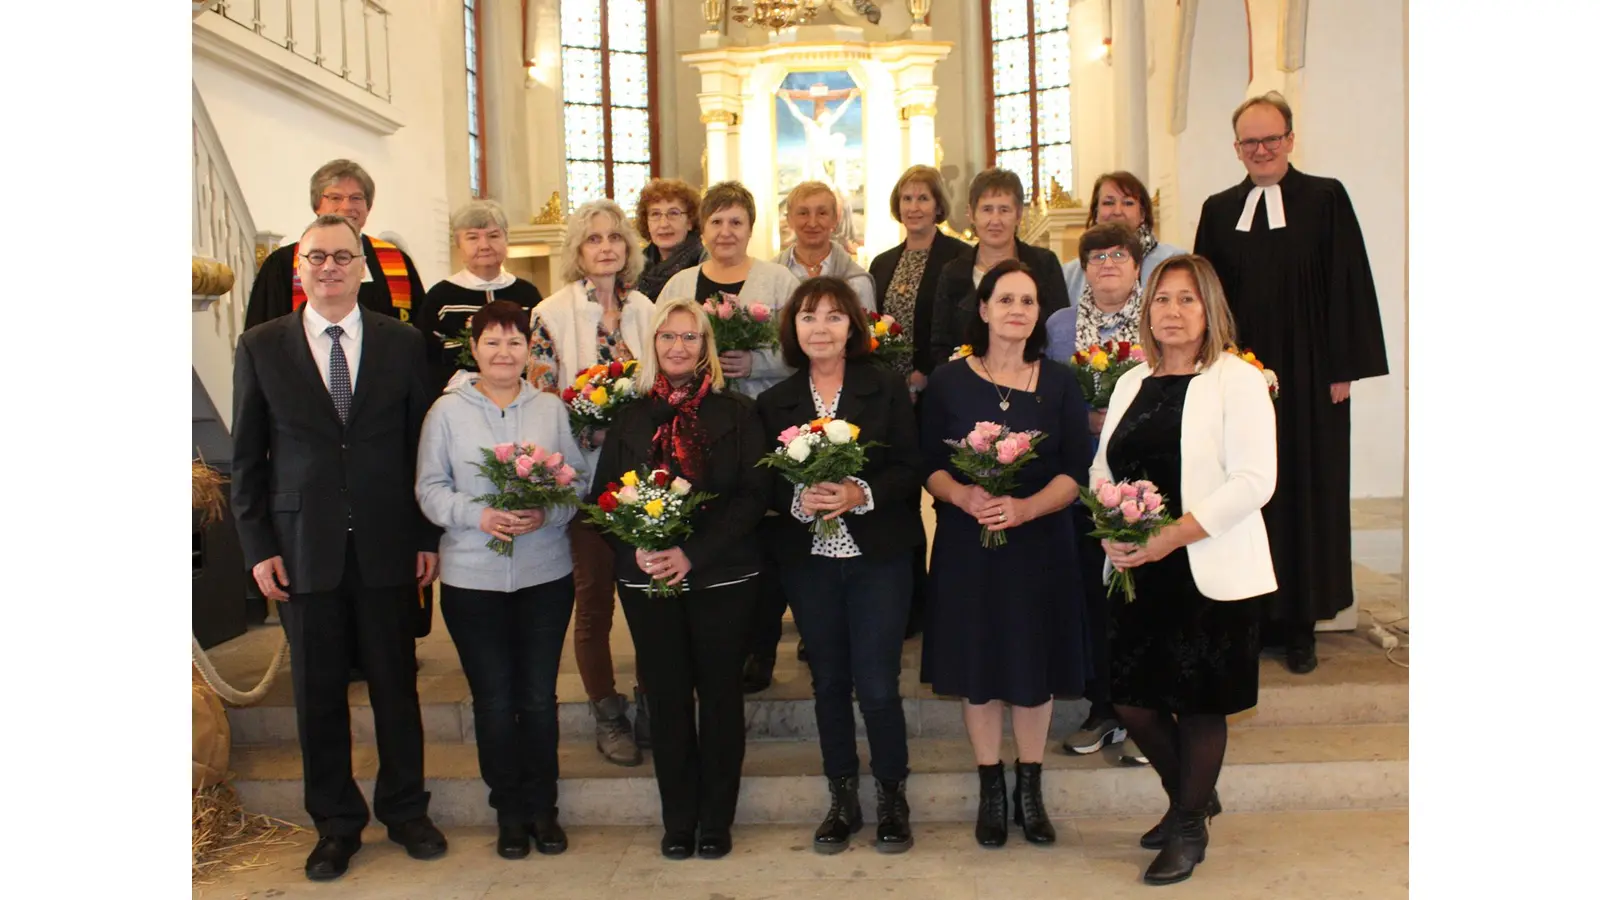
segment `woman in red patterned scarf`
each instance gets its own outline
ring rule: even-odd
[[[665,831],[660,850],[669,858],[717,858],[729,853],[744,751],[744,700],[740,684],[745,632],[755,604],[761,557],[756,530],[765,512],[771,470],[755,467],[768,445],[752,400],[725,389],[710,322],[693,298],[660,302],[652,321],[653,352],[642,354],[639,383],[653,385],[647,399],[621,408],[610,428],[592,481],[591,502],[627,472],[647,465],[690,480],[694,490],[716,494],[692,516],[693,534],[678,547],[656,553],[613,542],[619,595],[635,644],[639,672],[651,687],[647,700],[652,726],[653,752]],[[647,596],[646,589],[653,578],[662,578],[685,589],[676,597]]]

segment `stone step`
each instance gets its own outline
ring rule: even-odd
[[[1389,662],[1371,645],[1350,636],[1323,637],[1323,658],[1317,670],[1303,677],[1288,673],[1278,659],[1263,659],[1258,707],[1233,719],[1233,724],[1242,728],[1302,725],[1391,724],[1408,722],[1409,694],[1408,671]],[[746,700],[747,735],[751,741],[816,739],[809,670],[788,651],[788,666],[781,665],[772,687]],[[476,740],[470,692],[458,664],[450,669],[442,659],[426,662],[418,683],[426,739],[434,743],[469,742]],[[245,745],[292,743],[297,739],[288,672],[283,671],[265,701],[253,707],[227,710],[234,742]],[[939,697],[918,682],[916,664],[908,664],[900,685],[911,738],[957,738],[965,735],[959,699]],[[593,737],[593,720],[577,674],[558,675],[559,722],[563,739],[581,740]],[[352,732],[357,742],[373,741],[372,713],[365,684],[351,686]],[[1079,699],[1057,702],[1051,735],[1058,741],[1076,728],[1087,714],[1087,704]],[[631,692],[632,680],[619,677],[619,687]],[[857,711],[858,737],[866,735]]]
[[[1265,726],[1232,730],[1219,788],[1226,809],[1240,812],[1402,808],[1408,805],[1408,726],[1400,724],[1328,726]],[[738,817],[740,823],[816,824],[827,807],[827,791],[816,744],[798,741],[766,741],[747,744]],[[600,760],[588,742],[564,741],[560,748],[562,821],[580,825],[651,825],[659,823],[659,798],[650,761],[629,769]],[[1044,783],[1048,807],[1054,816],[1160,815],[1167,802],[1150,768],[1113,765],[1098,756],[1070,756],[1053,747],[1046,755]],[[914,821],[970,821],[975,812],[977,779],[969,745],[964,738],[917,738],[910,741],[911,776],[907,789]],[[305,825],[300,759],[294,745],[236,747],[232,756],[233,782],[246,809]],[[431,742],[426,751],[432,814],[441,827],[494,825],[472,744]],[[373,744],[356,744],[353,757],[357,780],[370,799],[378,760]],[[871,800],[863,805],[870,820],[875,812]],[[864,741],[858,749],[863,760],[870,758]]]

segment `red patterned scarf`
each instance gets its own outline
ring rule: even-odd
[[[652,396],[661,399],[673,409],[673,415],[657,427],[652,440],[651,467],[663,467],[670,458],[674,468],[692,483],[698,485],[704,472],[705,451],[703,431],[698,421],[698,408],[701,401],[711,389],[712,381],[710,372],[702,373],[698,382],[691,381],[680,388],[673,388],[663,373],[658,373],[651,392]]]

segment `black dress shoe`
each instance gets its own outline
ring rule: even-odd
[[[496,849],[499,856],[508,859],[524,859],[531,853],[530,837],[528,828],[521,824],[500,824]]]
[[[664,857],[675,860],[686,860],[695,854],[695,839],[693,833],[676,834],[669,831],[661,841],[661,852]]]
[[[535,845],[542,855],[554,855],[562,853],[568,848],[568,837],[557,820],[557,812],[553,810],[536,815],[529,826],[533,833]]]
[[[1314,644],[1309,646],[1303,645],[1297,645],[1289,647],[1286,652],[1286,667],[1295,674],[1307,674],[1317,668],[1318,662]]]
[[[1172,804],[1159,823],[1141,837],[1140,844],[1144,849],[1155,850],[1161,850],[1165,843],[1165,829],[1175,820],[1177,813],[1176,805]],[[1206,811],[1208,821],[1223,811],[1217,791],[1213,789]]]
[[[336,836],[325,836],[320,838],[312,852],[308,855],[305,865],[305,874],[312,881],[326,881],[336,879],[347,871],[350,859],[361,847],[361,840],[359,836],[340,837]]]
[[[726,832],[709,832],[701,834],[698,843],[698,855],[705,859],[717,859],[725,856],[731,851],[732,843],[730,834]]]
[[[775,663],[775,659],[765,659],[751,654],[746,659],[741,678],[742,691],[746,694],[757,693],[766,689],[771,686]]]
[[[447,840],[427,816],[422,816],[388,828],[389,839],[403,846],[411,857],[421,860],[433,859],[443,855],[447,850]]]

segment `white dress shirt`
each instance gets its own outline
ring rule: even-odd
[[[324,384],[331,389],[329,368],[333,338],[325,332],[328,327],[335,324],[344,329],[340,339],[348,365],[352,394],[356,386],[361,354],[361,342],[362,330],[361,307],[359,303],[339,322],[330,322],[314,310],[308,301],[303,307],[304,312],[303,321],[309,347]]]

